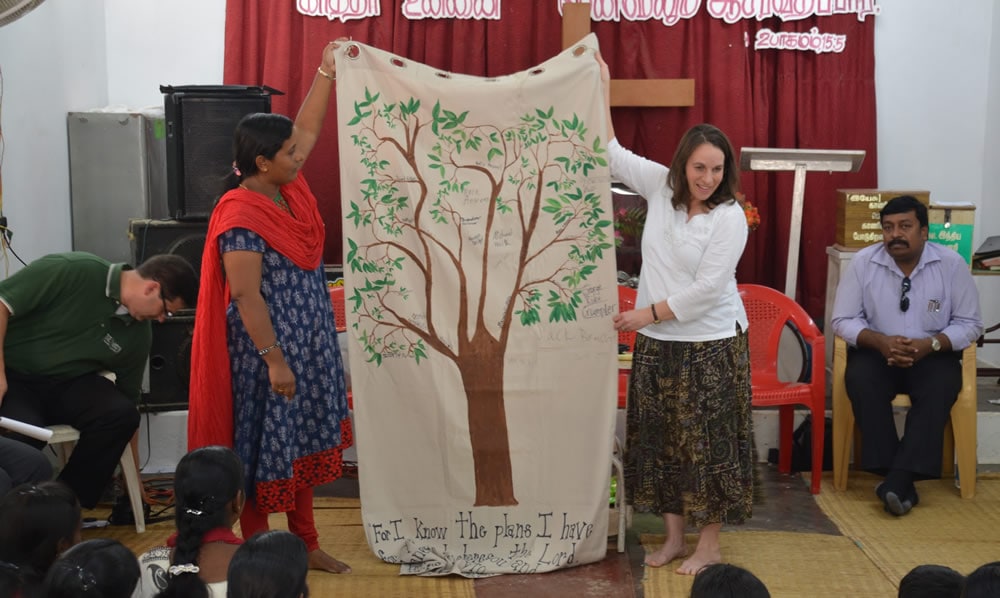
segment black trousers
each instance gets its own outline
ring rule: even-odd
[[[854,347],[848,351],[845,384],[862,437],[861,469],[883,475],[893,468],[913,473],[916,480],[937,478],[941,475],[943,432],[962,384],[961,352],[953,352],[929,355],[908,368],[891,367],[877,350]],[[908,393],[912,405],[907,413],[902,438],[897,436],[891,403],[896,394]]]
[[[35,425],[46,426],[60,424],[70,425],[80,430],[80,438],[58,478],[73,489],[84,508],[94,508],[113,474],[124,450],[139,426],[140,417],[135,404],[119,391],[114,383],[95,373],[64,381],[55,381],[44,377],[22,375],[7,369],[6,373],[9,387],[0,407],[0,415]],[[44,442],[16,435],[19,440],[40,448],[45,446]]]

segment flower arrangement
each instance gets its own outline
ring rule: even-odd
[[[626,238],[634,239],[638,241],[641,237],[646,217],[646,210],[644,206],[638,206],[624,207],[618,207],[614,214],[615,243],[616,247],[621,247],[625,242]]]
[[[736,200],[740,203],[743,208],[747,222],[750,233],[757,229],[760,224],[761,220],[758,209],[746,199],[744,194],[739,191],[736,195]]]

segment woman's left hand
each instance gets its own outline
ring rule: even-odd
[[[644,308],[645,309],[632,310],[621,312],[612,317],[615,329],[622,332],[629,332],[636,331],[654,322],[650,309]]]
[[[602,85],[609,86],[611,77],[608,64],[606,63],[601,54],[599,50],[595,54],[595,58],[598,63],[600,67]]]

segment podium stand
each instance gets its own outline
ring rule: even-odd
[[[794,300],[796,287],[805,181],[806,171],[855,172],[859,170],[865,155],[864,150],[824,150],[765,148],[743,147],[741,151],[740,164],[742,170],[761,171],[795,171],[786,275],[785,294]]]

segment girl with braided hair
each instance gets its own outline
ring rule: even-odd
[[[219,446],[208,446],[191,451],[180,460],[175,473],[174,490],[176,532],[167,540],[167,546],[154,548],[138,557],[142,573],[140,597],[145,598],[223,598],[226,593],[226,577],[229,563],[242,540],[233,533],[232,527],[238,519],[244,503],[244,477],[242,463],[232,450]]]

